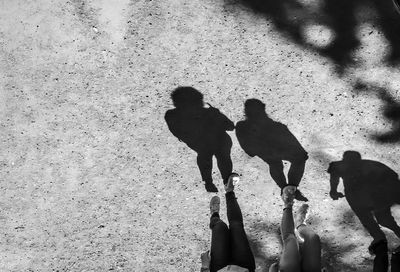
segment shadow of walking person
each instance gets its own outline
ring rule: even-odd
[[[248,99],[245,103],[245,113],[246,119],[236,124],[236,134],[241,147],[249,156],[258,156],[268,164],[271,176],[278,186],[282,189],[289,184],[290,185],[298,186],[304,173],[305,164],[308,157],[307,153],[293,134],[289,130],[286,125],[275,121],[270,118],[265,111],[265,104],[257,99]],[[288,174],[288,184],[284,173],[283,160],[291,162],[291,165]],[[309,200],[297,189],[296,200],[307,201]]]
[[[230,136],[225,132],[234,130],[234,123],[217,109],[208,104],[209,108],[205,108],[203,104],[203,97],[202,93],[191,87],[178,87],[172,92],[171,96],[175,109],[167,110],[165,117],[168,127],[172,134],[197,153],[197,162],[201,175],[202,179],[205,183],[205,187],[208,192],[216,192],[218,191],[212,180],[212,167],[213,163],[212,159],[214,155],[217,160],[217,164],[225,185],[232,171],[232,161],[230,155],[232,144]]]
[[[392,230],[400,239],[400,228],[397,224],[391,213],[391,206],[400,203],[400,183],[397,173],[384,164],[377,161],[362,159],[360,153],[353,151],[346,151],[343,155],[343,159],[340,161],[331,162],[328,169],[330,176],[330,197],[334,200],[345,196],[350,206],[361,222],[373,238],[370,248],[371,253],[381,243],[386,243],[386,237],[379,225],[383,226]],[[344,190],[344,195],[336,190],[341,179],[343,180]]]

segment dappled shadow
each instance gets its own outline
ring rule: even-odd
[[[400,20],[400,16],[396,11],[394,6],[391,0],[330,0],[310,1],[307,5],[304,1],[290,0],[224,0],[230,3],[239,4],[248,7],[256,13],[264,15],[267,19],[271,21],[276,29],[288,39],[304,48],[317,52],[333,61],[336,65],[338,73],[342,73],[347,66],[351,65],[355,65],[353,55],[354,51],[360,46],[360,39],[357,33],[359,24],[370,23],[383,33],[388,43],[386,58],[386,62],[390,65],[396,65],[400,63]],[[319,44],[309,40],[307,32],[311,27],[325,29],[328,37],[324,44]],[[315,36],[321,36],[321,33],[315,33]]]
[[[277,261],[279,256],[272,255],[267,255],[263,250],[266,241],[259,241],[259,237],[265,234],[271,235],[275,235],[280,242],[280,237],[277,231],[280,225],[276,224],[268,224],[256,219],[256,222],[250,226],[252,232],[258,235],[248,235],[249,243],[255,258],[257,262],[257,266],[261,266],[261,270],[256,271],[263,272],[268,272],[271,265]]]
[[[383,133],[377,133],[371,136],[372,138],[379,142],[384,143],[393,143],[400,142],[400,102],[396,100],[395,96],[392,96],[388,89],[371,84],[363,83],[365,82],[358,81],[354,86],[354,92],[361,94],[365,93],[369,94],[371,93],[376,95],[384,104],[382,108],[383,114],[386,119],[392,123],[392,128],[390,131]]]
[[[172,134],[197,153],[197,163],[207,191],[216,193],[217,189],[213,182],[212,177],[213,155],[217,160],[217,164],[225,184],[232,171],[232,162],[230,154],[232,145],[232,141],[226,130],[234,130],[234,123],[217,109],[208,104],[208,108],[204,106],[202,93],[191,87],[178,87],[173,91],[171,95],[175,108],[167,111],[165,117],[168,127]]]

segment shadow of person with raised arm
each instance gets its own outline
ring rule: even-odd
[[[330,196],[334,200],[345,196],[351,208],[372,237],[373,239],[369,249],[372,253],[376,254],[376,265],[380,267],[387,267],[387,242],[386,237],[379,225],[383,226],[392,230],[400,239],[400,228],[391,214],[391,206],[395,204],[400,204],[400,182],[398,178],[398,174],[384,164],[377,161],[362,159],[360,153],[353,151],[345,151],[341,161],[331,162],[328,169],[330,176]],[[336,190],[341,179],[343,180],[344,190],[344,195]],[[379,272],[385,270],[375,270]]]
[[[265,104],[257,99],[248,99],[245,103],[245,113],[246,119],[236,124],[236,134],[241,147],[250,156],[258,156],[268,164],[271,176],[278,186],[282,189],[288,185],[298,186],[304,174],[305,164],[308,157],[307,153],[293,134],[289,130],[286,125],[275,121],[270,118],[265,111]],[[292,164],[288,172],[288,184],[284,173],[283,160],[288,161]],[[307,201],[309,200],[297,189],[296,194],[296,200]]]
[[[217,164],[225,185],[232,171],[232,161],[230,155],[232,144],[230,136],[225,132],[234,130],[234,123],[218,110],[207,103],[209,107],[205,108],[203,104],[203,97],[202,93],[191,87],[178,87],[172,92],[171,96],[175,109],[168,110],[165,115],[165,119],[169,129],[174,136],[185,143],[192,149],[197,152],[197,162],[201,175],[202,179],[205,183],[205,187],[208,192],[218,192],[217,188],[213,183],[212,177],[213,155],[217,160]]]

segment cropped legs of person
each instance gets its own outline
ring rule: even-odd
[[[383,240],[386,240],[386,237],[384,233],[379,226],[373,215],[371,210],[367,208],[359,207],[355,207],[351,205],[349,201],[348,201],[355,214],[356,214],[359,219],[364,227],[365,227],[370,234],[374,240],[373,239],[373,243]]]
[[[301,253],[302,257],[301,262],[302,272],[321,272],[321,244],[319,236],[309,227],[305,225],[301,225],[297,227],[300,236],[304,241],[301,246]]]
[[[230,250],[230,232],[228,227],[225,222],[222,221],[218,213],[214,213],[210,219],[210,227],[212,231],[211,246],[211,253],[210,272],[215,272],[229,265],[231,257]]]
[[[251,272],[255,272],[255,262],[254,257],[249,244],[244,228],[243,223],[243,219],[241,211],[234,192],[234,191],[225,193],[227,210],[227,215],[229,223],[230,234],[231,248],[231,263],[238,266],[246,268]]]
[[[395,220],[391,213],[391,210],[389,206],[388,208],[376,211],[374,211],[374,214],[377,221],[380,225],[390,229],[391,230],[400,238],[400,227]]]

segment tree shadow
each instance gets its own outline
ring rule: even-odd
[[[354,86],[354,92],[360,94],[366,93],[375,94],[383,103],[382,109],[383,115],[388,121],[392,123],[392,130],[382,133],[376,133],[372,135],[372,138],[378,142],[383,143],[395,143],[400,142],[400,103],[395,97],[391,95],[388,89],[371,84],[363,83],[365,82],[358,81]]]
[[[363,23],[370,23],[383,33],[389,45],[387,49],[386,62],[390,65],[398,65],[400,62],[400,34],[400,16],[397,12],[391,0],[329,0],[311,1],[315,5],[307,5],[302,2],[295,0],[225,0],[234,4],[238,4],[249,8],[254,12],[264,16],[273,23],[274,27],[288,39],[304,48],[317,52],[326,57],[336,64],[337,72],[341,75],[347,67],[351,65],[356,65],[353,57],[354,52],[361,44],[357,34],[357,27]],[[331,34],[326,44],[320,45],[310,42],[307,36],[307,29],[315,26],[324,28]],[[359,17],[360,9],[363,14]]]
[[[208,107],[204,107],[203,94],[197,90],[191,87],[178,87],[173,91],[171,95],[175,108],[167,111],[165,115],[165,120],[171,133],[190,148],[197,153],[197,163],[207,191],[216,193],[217,189],[213,182],[212,177],[213,155],[217,160],[217,164],[225,184],[229,177],[232,172],[232,162],[230,154],[232,146],[232,141],[230,137],[226,132],[234,130],[234,123],[217,109],[208,104]]]

